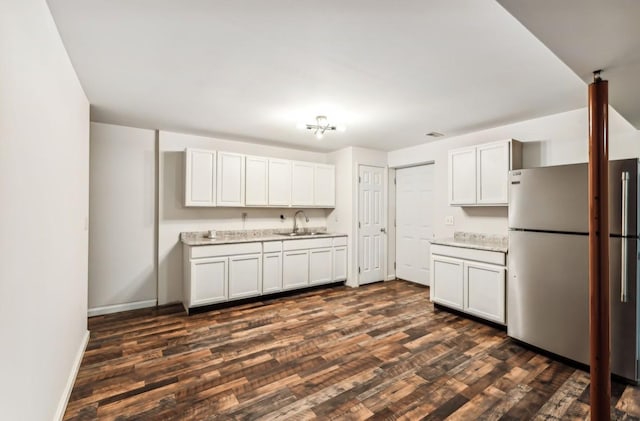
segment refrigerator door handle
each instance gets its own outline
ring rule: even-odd
[[[622,186],[621,221],[621,232],[622,236],[621,247],[621,292],[620,301],[625,304],[628,300],[628,246],[627,242],[628,228],[628,209],[629,187],[629,172],[623,171],[621,176]]]

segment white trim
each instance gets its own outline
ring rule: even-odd
[[[386,281],[391,281],[396,279],[396,278],[395,274],[391,275],[387,275]]]
[[[72,370],[66,384],[59,402],[54,420],[62,421],[77,376],[90,336],[90,332],[87,330],[81,343],[73,363]]]
[[[157,299],[140,301],[130,303],[120,304],[92,308],[88,310],[88,317],[113,313],[144,308],[153,307],[157,306]]]

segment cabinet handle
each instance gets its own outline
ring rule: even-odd
[[[386,233],[386,227],[385,229],[384,227],[379,230],[381,231],[379,232]]]

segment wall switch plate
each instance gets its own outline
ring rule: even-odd
[[[454,225],[454,217],[452,216],[445,216],[445,225]]]

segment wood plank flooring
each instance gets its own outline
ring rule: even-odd
[[[589,415],[589,375],[517,345],[501,330],[437,309],[428,300],[428,288],[398,280],[356,288],[338,287],[188,316],[177,306],[90,318],[91,337],[66,412],[64,420],[125,419],[146,420],[274,420],[341,419],[468,420],[587,419]],[[640,416],[640,389],[613,382],[612,413],[615,420],[638,420]]]

